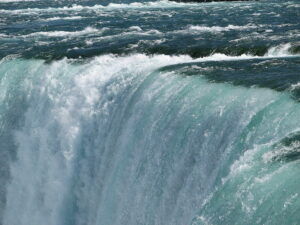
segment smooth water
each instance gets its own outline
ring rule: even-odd
[[[180,3],[164,1],[90,1],[0,0],[0,225],[129,225],[274,224],[300,224],[300,183],[298,176],[300,169],[300,23],[300,1],[263,0],[250,2]]]

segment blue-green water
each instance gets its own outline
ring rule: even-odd
[[[242,2],[192,3],[179,3],[164,1],[132,1],[128,0],[102,1],[78,0],[62,1],[30,0],[0,0],[0,225],[183,225],[300,224],[300,182],[298,178],[300,170],[300,1],[267,0]]]

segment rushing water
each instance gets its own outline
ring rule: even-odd
[[[184,225],[299,224],[300,218],[300,160],[300,1],[267,0],[241,2],[193,3],[178,3],[165,1],[93,0],[48,1],[44,0],[0,0],[0,225]]]

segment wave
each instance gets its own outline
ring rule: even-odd
[[[146,36],[153,35],[161,35],[162,33],[157,30],[154,29],[148,30],[143,31],[140,27],[136,26],[128,27],[128,31],[123,32],[119,34],[113,35],[101,36],[102,32],[110,30],[107,28],[98,29],[91,27],[87,27],[84,29],[80,31],[51,31],[35,32],[25,35],[15,36],[13,37],[20,38],[40,37],[44,36],[45,37],[62,37],[62,38],[66,37],[70,38],[75,37],[85,36],[91,34],[96,34],[94,35],[98,37],[93,38],[86,41],[92,44],[94,39],[94,41],[114,39],[115,38],[127,36],[132,35],[144,36],[145,34]],[[63,18],[58,17],[60,18],[52,18],[51,20],[61,19]],[[70,20],[74,19],[74,17],[69,17]],[[3,37],[10,37],[8,36],[3,34]]]
[[[161,1],[147,2],[136,2],[127,4],[123,4],[111,3],[106,6],[109,8],[165,8],[190,7],[199,6],[199,4],[195,3],[187,3],[170,1],[164,0],[159,0]]]
[[[8,38],[10,36],[5,34],[0,34],[0,37],[4,38]]]
[[[194,25],[189,27],[188,30],[191,31],[209,32],[217,33],[220,32],[234,30],[244,30],[253,29],[257,28],[257,26],[248,24],[249,25],[239,26],[233,25],[229,25],[225,27],[215,26],[210,27],[204,26]]]
[[[282,43],[282,44],[270,46],[266,45],[267,46],[250,46],[246,45],[223,47],[207,48],[206,46],[192,47],[182,50],[178,53],[177,49],[173,49],[166,46],[163,48],[159,45],[148,48],[146,51],[149,54],[186,54],[191,56],[194,58],[202,58],[209,57],[216,54],[219,54],[224,57],[230,57],[233,59],[237,57],[245,58],[258,57],[256,58],[263,57],[298,57],[300,54],[299,47],[298,43]]]
[[[64,6],[66,7],[56,8],[28,8],[24,9],[6,10],[0,10],[0,12],[8,14],[20,14],[37,13],[49,12],[64,11],[71,11],[90,10],[96,10],[105,8],[105,6],[99,5],[91,6],[87,6],[77,5],[75,4],[70,7]]]
[[[48,21],[63,20],[78,20],[83,19],[86,17],[78,16],[72,16],[68,17],[68,16],[66,17],[52,17],[45,19],[40,19],[43,21]]]
[[[250,54],[244,54],[236,56],[232,56],[220,53],[215,53],[209,56],[200,58],[194,60],[207,61],[213,61],[232,60],[239,60],[258,59],[262,59],[286,57],[295,57],[300,56],[299,52],[295,54],[291,52],[292,45],[289,43],[285,43],[287,44],[281,44],[276,46],[270,47],[267,51],[263,56],[259,56]]]
[[[178,56],[188,57],[191,59],[190,62],[196,62],[219,61],[237,61],[241,60],[260,59],[284,58],[289,57],[296,57],[300,56],[300,54],[298,53],[294,53],[291,51],[292,47],[293,46],[289,43],[285,43],[287,44],[282,44],[268,48],[264,54],[260,56],[261,55],[254,55],[250,53],[247,53],[239,55],[230,55],[222,53],[216,53],[215,51],[211,51],[214,53],[207,55],[209,56],[197,57],[192,57],[189,55],[180,55]],[[154,35],[152,34],[160,35],[159,31],[154,30],[144,31],[142,33],[142,29],[138,27],[131,27],[128,29],[133,31],[131,31],[122,33],[118,35],[110,36],[106,36],[99,38],[95,38],[98,39],[110,39],[115,38],[119,36],[130,35]],[[150,55],[157,56],[162,54],[153,53],[155,54],[150,54]]]
[[[198,4],[188,3],[181,3],[169,1],[161,0],[163,1],[146,2],[140,3],[142,2],[136,2],[125,4],[109,3],[111,4],[105,5],[99,5],[99,4],[92,6],[86,6],[74,4],[70,7],[52,8],[28,8],[24,9],[8,10],[0,10],[0,12],[8,14],[14,14],[35,12],[68,11],[77,11],[88,10],[92,11],[97,10],[107,10],[120,9],[124,9],[129,8],[127,9],[159,8],[169,8],[188,7],[192,7],[199,6]]]
[[[267,54],[266,52],[266,56],[272,57],[276,57],[280,56],[284,57],[285,56],[289,56],[293,55],[291,52],[292,45],[289,43],[285,43],[287,44],[283,44],[279,45],[269,48]],[[294,55],[299,55],[300,54],[296,54]]]
[[[55,31],[41,32],[37,32],[31,33],[27,35],[22,35],[21,37],[25,38],[28,37],[42,36],[51,37],[71,37],[84,35],[96,33],[102,32],[100,30],[90,27],[86,27],[86,28],[80,31]]]
[[[0,0],[0,4],[3,3],[7,3],[20,2],[20,3],[25,2],[35,2],[39,0]]]

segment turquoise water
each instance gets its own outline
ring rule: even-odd
[[[300,48],[299,1],[275,1],[270,0],[222,3],[179,3],[164,1],[137,2],[129,1],[84,1],[0,0],[0,225],[129,225],[274,224],[299,224],[300,200],[299,196],[300,184],[298,180],[300,152],[300,69]]]

